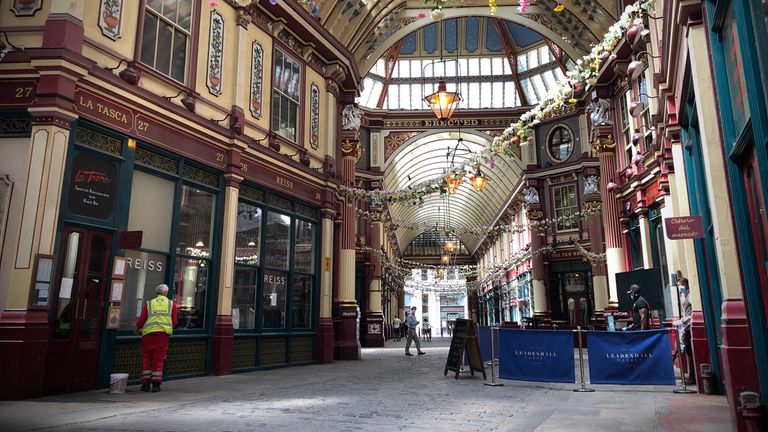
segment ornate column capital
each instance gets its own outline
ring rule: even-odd
[[[599,137],[595,138],[592,142],[592,147],[593,153],[598,154],[613,154],[616,144],[613,138],[613,135],[609,135],[607,136]]]
[[[344,139],[342,142],[342,157],[346,158],[351,157],[357,159],[361,156],[362,151],[362,147],[359,140]]]
[[[541,220],[545,217],[544,212],[538,209],[531,208],[527,208],[529,209],[526,209],[526,215],[529,220],[535,220],[533,221]]]

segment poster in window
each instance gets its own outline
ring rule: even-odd
[[[118,329],[120,325],[120,311],[122,309],[118,306],[112,306],[109,308],[106,327],[108,329]]]
[[[101,158],[84,153],[80,153],[75,156],[72,163],[68,202],[70,211],[78,215],[104,220],[110,219],[113,215],[117,182],[117,168],[115,163]]]
[[[122,300],[124,288],[124,280],[113,280],[111,285],[110,302],[117,303],[121,302]]]
[[[208,70],[206,84],[211,94],[218,96],[221,92],[222,67],[223,49],[224,22],[222,16],[215,10],[211,12],[209,43]]]
[[[249,106],[251,114],[256,118],[261,118],[262,114],[262,94],[263,72],[263,48],[259,43],[254,41],[252,45],[252,70],[251,83],[250,102]]]
[[[121,18],[123,2],[122,0],[101,0],[98,20],[99,27],[103,35],[113,40],[117,40],[121,35]]]

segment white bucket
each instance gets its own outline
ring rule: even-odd
[[[129,374],[125,373],[119,373],[115,374],[110,374],[110,393],[124,393],[126,389],[128,380]]]

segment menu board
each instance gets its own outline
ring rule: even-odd
[[[461,369],[461,365],[465,350],[469,361],[470,373],[474,376],[475,371],[482,373],[484,379],[486,379],[486,375],[480,352],[479,342],[474,323],[468,319],[456,319],[453,331],[453,335],[445,368],[444,375],[447,375],[449,370],[455,372],[455,377],[457,380]]]

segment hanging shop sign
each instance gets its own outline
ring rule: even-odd
[[[665,219],[665,230],[668,238],[672,240],[677,240],[701,238],[704,238],[704,230],[701,216],[686,216],[684,217],[674,217]]]
[[[69,207],[72,212],[79,215],[104,220],[112,217],[115,202],[114,198],[117,184],[117,167],[113,162],[83,153],[75,155],[72,165],[69,189]]]

